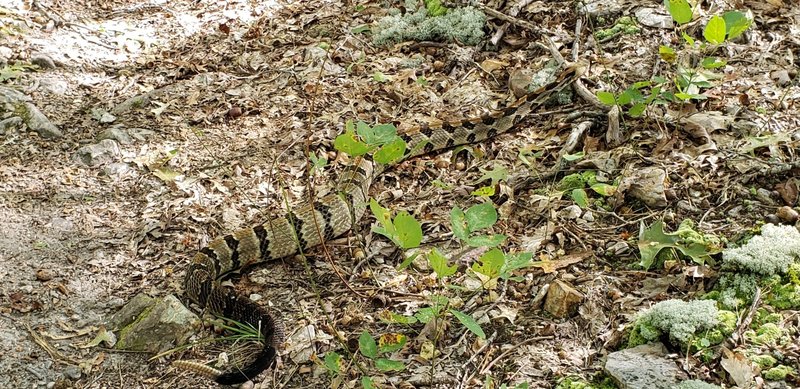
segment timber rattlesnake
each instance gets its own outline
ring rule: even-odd
[[[348,231],[359,221],[366,209],[369,188],[374,177],[386,168],[363,157],[354,167],[347,170],[341,180],[344,184],[337,193],[330,194],[319,200],[309,200],[292,208],[283,216],[271,219],[260,225],[240,230],[214,240],[198,252],[186,272],[184,287],[186,295],[201,307],[219,316],[252,326],[260,331],[264,340],[264,347],[250,364],[241,369],[225,373],[195,363],[179,361],[179,365],[211,376],[220,384],[241,383],[253,378],[273,363],[278,345],[282,342],[282,328],[273,316],[245,296],[240,296],[231,288],[222,286],[221,282],[234,272],[259,263],[275,260],[307,250]],[[444,123],[440,126],[422,126],[406,131],[400,135],[408,144],[408,150],[413,150],[406,158],[456,146],[481,141],[507,131],[515,126],[530,112],[542,104],[553,94],[574,82],[583,72],[583,66],[571,65],[561,72],[554,81],[524,96],[509,106],[492,114],[472,119]]]

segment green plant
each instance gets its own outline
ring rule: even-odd
[[[666,62],[675,66],[671,80],[656,75],[652,80],[637,82],[618,94],[605,91],[596,92],[598,99],[605,104],[611,106],[618,106],[623,110],[627,107],[627,114],[632,117],[638,117],[645,113],[647,107],[653,104],[681,103],[693,100],[702,100],[707,98],[701,90],[713,86],[713,81],[721,79],[722,76],[712,70],[725,66],[726,62],[713,55],[720,46],[741,36],[752,24],[752,15],[737,11],[729,11],[722,14],[712,16],[703,30],[703,40],[697,40],[680,30],[680,26],[691,21],[694,16],[694,11],[687,0],[665,0],[665,6],[672,18],[677,23],[683,42],[683,48],[678,50],[668,46],[659,46],[659,55]],[[698,56],[703,59],[695,61]]]
[[[605,197],[612,196],[616,193],[617,187],[616,183],[610,184],[599,182],[596,178],[596,172],[592,171],[586,171],[584,172],[571,174],[563,177],[557,185],[556,189],[565,193],[569,193],[574,202],[583,209],[589,206],[589,196],[586,189],[590,189],[594,192]]]
[[[363,331],[359,337],[358,342],[358,353],[352,357],[355,361],[360,354],[366,361],[376,369],[381,372],[401,371],[405,369],[405,364],[401,361],[386,358],[385,355],[399,350],[403,348],[407,342],[407,337],[401,334],[391,333],[381,335],[377,342],[367,331]],[[341,375],[344,365],[342,355],[332,351],[325,354],[322,364],[330,374],[337,376]],[[362,375],[361,379],[362,387],[365,389],[377,388],[374,378],[368,375]]]
[[[638,246],[641,258],[640,265],[647,270],[653,265],[664,261],[659,261],[662,250],[668,250],[669,255],[674,256],[679,252],[699,264],[703,264],[713,256],[721,251],[721,241],[716,237],[709,234],[702,234],[695,230],[694,223],[689,218],[680,224],[677,231],[673,233],[665,233],[663,222],[657,221],[645,229],[643,222],[640,226]]]

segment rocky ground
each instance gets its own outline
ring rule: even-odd
[[[176,359],[214,361],[220,353],[247,354],[224,343],[199,345],[150,360],[172,337],[200,340],[211,335],[179,301],[183,271],[195,252],[215,236],[266,220],[309,191],[324,192],[331,172],[343,164],[331,144],[349,120],[397,124],[401,130],[429,120],[475,116],[508,104],[555,55],[590,64],[581,86],[589,93],[534,116],[516,131],[481,144],[403,162],[374,183],[371,194],[390,210],[408,210],[423,223],[424,246],[459,252],[450,230],[450,209],[471,207],[488,171],[500,178],[494,200],[501,217],[493,232],[507,234],[506,251],[531,251],[537,263],[487,291],[466,270],[480,253],[458,257],[459,273],[440,282],[423,263],[398,271],[401,255],[392,243],[369,229],[375,218],[366,217],[360,230],[302,258],[291,258],[250,270],[235,283],[241,291],[282,316],[288,337],[277,368],[257,379],[259,387],[360,387],[364,375],[387,387],[554,387],[568,377],[591,381],[601,374],[622,374],[608,366],[609,355],[623,346],[636,313],[662,300],[696,298],[715,287],[720,256],[714,252],[703,264],[681,257],[643,271],[638,243],[640,228],[662,219],[672,232],[687,218],[702,232],[733,246],[764,222],[796,224],[799,125],[797,71],[800,7],[785,2],[711,2],[684,31],[699,39],[711,13],[729,9],[750,10],[754,23],[741,39],[720,47],[715,54],[729,62],[703,91],[706,99],[649,108],[642,118],[609,119],[609,107],[592,98],[597,91],[618,92],[670,69],[658,54],[660,45],[679,47],[681,42],[661,4],[646,2],[595,2],[580,10],[570,2],[528,2],[518,15],[535,26],[489,18],[478,47],[436,42],[377,45],[370,34],[377,21],[402,4],[363,1],[221,2],[45,1],[12,0],[0,5],[0,272],[0,388],[209,387],[214,383],[169,365]],[[665,369],[666,374],[731,386],[749,372],[748,384],[771,387],[798,387],[798,368],[784,380],[766,380],[746,363],[731,367],[748,346],[738,339],[709,359],[669,347],[649,346],[610,357],[619,370]],[[135,301],[146,305],[152,296],[177,324],[162,333],[144,331],[145,351],[119,350],[110,332]],[[401,371],[382,371],[370,360],[345,357],[338,375],[325,368],[327,352],[353,353],[362,333],[407,335],[410,344],[388,358],[405,363]],[[484,341],[449,315],[444,324],[385,324],[385,312],[410,315],[430,307],[431,294],[451,293],[485,330]],[[777,315],[787,341],[761,347],[797,367],[798,308],[762,307]],[[616,188],[616,194],[588,190],[589,203],[558,190],[565,176],[586,171],[599,172],[600,181]],[[309,151],[329,158],[331,166],[309,178]],[[423,358],[428,344],[440,351],[436,358]],[[639,23],[619,23],[621,15]]]

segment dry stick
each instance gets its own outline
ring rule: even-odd
[[[464,371],[459,387],[464,388],[467,382],[475,376],[475,371],[472,372],[472,374],[467,375],[467,366],[473,362],[488,346],[492,344],[497,335],[497,331],[496,331],[487,339],[485,344],[471,356],[469,360],[464,363],[461,367]]]
[[[522,8],[523,8],[530,4],[534,0],[518,0],[509,10],[507,14],[508,16],[515,17],[518,15]],[[509,21],[505,21],[505,23],[500,27],[498,29],[492,37],[490,41],[495,47],[504,34],[511,23]]]
[[[479,373],[482,375],[489,371],[493,366],[495,364],[504,358],[512,352],[517,351],[519,347],[532,342],[542,340],[552,339],[555,337],[551,335],[549,336],[541,336],[530,338],[516,344],[507,350],[502,353],[482,369]]]

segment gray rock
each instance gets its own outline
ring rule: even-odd
[[[775,206],[776,204],[775,200],[772,197],[772,192],[764,188],[758,188],[755,195],[756,199],[765,205]]]
[[[52,58],[48,55],[43,53],[33,53],[30,59],[31,63],[35,64],[39,66],[44,69],[55,69],[56,65]]]
[[[96,144],[88,145],[80,148],[77,152],[77,159],[86,166],[96,166],[105,163],[111,162],[116,156],[120,155],[120,151],[116,142],[109,139],[105,139]]]
[[[183,306],[179,300],[171,294],[161,299],[158,299],[154,304],[140,313],[132,323],[124,327],[119,331],[117,344],[114,348],[137,351],[145,351],[153,353],[164,351],[184,343],[201,328],[201,320],[192,312]]]
[[[12,56],[13,56],[14,52],[11,48],[4,46],[0,46],[0,65],[4,65],[8,63]]]
[[[103,167],[103,172],[108,176],[118,176],[122,175],[130,170],[130,166],[125,163],[112,163]]]
[[[155,299],[143,293],[140,293],[135,296],[107,321],[107,327],[113,330],[120,329],[130,324],[146,309],[154,305]]]
[[[69,365],[64,370],[64,375],[69,378],[75,380],[80,379],[81,377],[81,371],[77,366]]]
[[[657,167],[645,167],[626,175],[618,187],[618,194],[625,193],[641,201],[649,206],[662,208],[668,205],[665,193],[666,181],[667,175],[664,169]]]
[[[151,130],[142,128],[131,128],[127,130],[130,135],[130,136],[139,141],[145,141],[147,137],[149,137],[156,133],[155,132]]]
[[[19,116],[14,116],[0,121],[0,135],[4,135],[7,132],[12,129],[17,129],[21,128],[24,122]]]
[[[63,136],[62,132],[33,104],[26,102],[22,105],[24,108],[24,112],[20,115],[27,125],[29,129],[39,134],[42,138],[51,139],[59,138]]]
[[[688,379],[686,373],[681,370],[674,361],[666,358],[666,349],[662,343],[652,343],[614,352],[609,354],[604,367],[605,372],[615,381],[620,389],[637,389],[641,388],[662,389],[668,389],[682,381]]]
[[[573,204],[562,209],[557,214],[564,219],[568,220],[572,220],[576,219],[580,217],[582,213],[582,209],[577,205]]]
[[[670,15],[661,9],[644,7],[636,10],[634,14],[638,22],[643,25],[649,27],[667,29],[673,29],[673,21]]]
[[[109,139],[117,141],[120,144],[126,145],[134,142],[133,138],[122,128],[117,126],[104,130],[97,138],[98,141],[106,139]]]
[[[101,123],[111,123],[115,121],[116,117],[110,113],[101,108],[91,108],[91,116],[96,120],[97,120]]]

